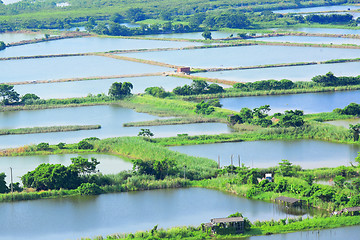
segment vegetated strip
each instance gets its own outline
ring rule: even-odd
[[[31,44],[43,42],[66,39],[71,38],[75,38],[87,36],[89,36],[92,34],[81,32],[68,32],[61,36],[53,36],[46,38],[37,39],[27,40],[22,40],[24,41],[10,43],[5,46],[9,47],[24,45]]]
[[[29,134],[40,133],[61,132],[74,131],[85,130],[89,130],[100,129],[102,125],[69,125],[65,126],[60,126],[40,127],[25,128],[9,129],[0,129],[0,135],[10,135]]]
[[[222,122],[226,123],[227,122],[223,119],[215,118],[192,117],[183,117],[185,118],[180,118],[162,119],[158,119],[150,121],[133,122],[125,123],[122,125],[125,127],[138,127],[149,126],[170,125],[190,124],[195,123],[209,123]]]
[[[11,85],[16,85],[35,84],[51,83],[64,82],[82,81],[95,80],[108,79],[127,78],[141,77],[150,76],[156,76],[167,75],[167,73],[161,72],[158,72],[154,73],[150,73],[130,74],[119,75],[105,76],[88,77],[80,78],[69,78],[53,80],[42,80],[32,81],[16,82],[12,82],[6,83],[4,84]]]
[[[338,34],[320,33],[314,33],[296,32],[277,32],[275,33],[271,33],[260,35],[252,36],[247,39],[251,39],[262,38],[271,37],[290,36],[302,36],[319,37],[323,37],[342,38],[347,38],[360,39],[360,35],[354,34]]]
[[[27,56],[8,57],[0,58],[0,61],[15,60],[33,59],[47,58],[64,57],[84,56],[94,55],[91,53],[73,53],[71,54],[59,54],[45,55]]]
[[[110,58],[122,60],[135,62],[147,64],[160,66],[164,67],[173,68],[175,69],[179,67],[179,66],[174,65],[160,62],[150,60],[146,60],[135,58],[124,56],[117,55],[106,53],[96,53],[95,55],[99,56],[108,57]]]
[[[299,43],[279,42],[261,41],[257,41],[253,40],[253,42],[257,45],[262,45],[281,46],[285,46],[304,47],[312,47],[331,48],[336,48],[355,49],[360,49],[360,45],[352,44],[344,44],[340,45],[332,44],[324,44],[306,43]]]

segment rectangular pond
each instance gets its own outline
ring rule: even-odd
[[[0,77],[0,83],[31,81],[46,80],[53,80],[67,78],[87,77],[104,76],[147,73],[173,71],[172,69],[163,67],[128,61],[99,56],[77,56],[73,57],[66,57],[46,58],[34,59],[12,60],[0,61],[2,68],[2,73]]]
[[[282,206],[266,202],[246,199],[214,190],[197,188],[179,189],[159,190],[110,194],[104,194],[99,196],[77,197],[16,202],[12,203],[0,203],[0,219],[1,223],[0,228],[0,240],[18,240],[22,239],[33,240],[49,240],[79,239],[83,237],[90,237],[92,240],[95,236],[134,232],[141,230],[151,230],[156,224],[160,228],[166,228],[178,226],[198,226],[202,223],[209,222],[211,218],[220,217],[225,217],[236,212],[240,212],[251,221],[278,219],[297,215],[307,217],[307,212],[292,213],[292,209],[286,209]]]
[[[244,107],[253,108],[265,105],[270,105],[271,110],[269,114],[273,114],[277,112],[283,112],[286,110],[303,110],[305,114],[324,112],[330,112],[336,108],[343,108],[353,102],[360,103],[360,90],[354,91],[345,91],[331,92],[313,93],[297,94],[279,95],[259,96],[231,98],[224,98],[220,99],[220,102],[223,106],[223,108],[239,111]]]
[[[0,33],[0,41],[2,41],[5,43],[10,43],[17,42],[25,40],[41,39],[46,35],[39,33],[30,33],[12,32],[8,32],[6,33]]]
[[[352,38],[332,37],[327,37],[307,36],[278,36],[274,37],[269,37],[255,38],[254,40],[258,41],[275,42],[283,42],[300,43],[304,43],[323,44],[334,44],[338,45],[347,44],[351,44],[360,45],[360,39]]]
[[[29,171],[33,170],[39,165],[44,163],[55,164],[61,164],[67,166],[71,164],[71,158],[80,156],[89,159],[93,157],[97,159],[101,163],[97,166],[97,170],[104,174],[113,174],[118,173],[125,170],[131,170],[133,165],[130,161],[126,161],[117,156],[105,154],[62,154],[60,155],[43,155],[27,156],[5,157],[0,157],[0,166],[1,172],[5,172],[6,176],[6,182],[10,184],[10,167],[12,167],[13,174],[13,178],[14,182],[19,182],[22,180],[20,178]]]
[[[82,97],[92,94],[94,95],[102,93],[108,94],[109,89],[112,83],[117,82],[129,82],[133,84],[133,88],[131,92],[134,94],[140,93],[144,93],[146,88],[155,86],[159,87],[163,87],[167,91],[172,91],[175,87],[180,86],[186,84],[190,85],[192,81],[189,79],[183,78],[179,78],[167,76],[148,76],[146,77],[120,78],[116,79],[111,79],[91,80],[81,81],[63,82],[55,83],[37,84],[15,85],[14,89],[21,95],[28,93],[33,93],[37,95],[42,99],[59,98]]]
[[[274,28],[271,30],[280,31],[292,31],[310,33],[314,33],[333,34],[360,34],[360,29],[350,29],[332,28],[312,28],[308,27],[300,28],[294,28],[291,27],[287,28]]]
[[[329,72],[333,73],[337,76],[356,76],[360,75],[360,62],[350,62],[348,63],[318,64],[314,65],[293,66],[289,67],[281,67],[267,68],[236,70],[226,71],[204,72],[193,74],[197,76],[222,79],[239,82],[253,82],[263,80],[268,80],[273,79],[278,80],[287,79],[293,81],[310,81],[315,76],[319,75],[323,75]]]
[[[304,8],[290,9],[278,10],[272,11],[275,13],[304,13],[315,12],[334,11],[340,11],[355,10],[360,8],[360,6],[352,5],[336,5],[332,6],[328,6],[314,7]]]
[[[161,34],[145,35],[144,38],[161,38],[168,39],[166,38],[183,39],[199,39],[203,40],[204,38],[202,35],[203,32],[193,32],[191,33],[177,33],[165,34]],[[236,36],[236,31],[232,32],[224,31],[211,31],[211,33],[212,39],[227,38],[232,34],[234,35],[232,36]]]
[[[90,125],[97,124],[101,125],[101,129],[77,131],[19,135],[8,135],[0,136],[0,149],[3,148],[15,147],[43,142],[48,142],[51,144],[62,142],[71,143],[77,142],[85,138],[92,137],[104,138],[122,136],[137,136],[141,128],[148,128],[154,133],[155,137],[160,137],[173,136],[186,133],[190,135],[211,134],[228,133],[232,131],[226,124],[220,123],[205,123],[197,124],[175,125],[140,127],[123,127],[124,123],[128,122],[154,120],[160,118],[148,114],[135,112],[134,110],[120,107],[113,105],[106,105],[102,106],[76,107],[39,110],[7,112],[0,112],[0,124],[1,128],[20,128],[25,127],[48,126],[71,125]]]
[[[128,39],[99,37],[84,37],[82,38],[74,38],[44,42],[33,44],[24,45],[6,48],[6,49],[0,52],[0,57],[28,56],[60,54],[98,52],[104,52],[114,50],[123,50],[144,49],[167,48],[180,48],[189,46],[204,45],[203,43],[171,41],[151,40]]]
[[[354,125],[360,123],[360,118],[356,118],[354,119],[346,119],[342,120],[328,121],[324,123],[326,123],[337,126],[341,126],[346,128],[350,128],[349,127],[350,124]]]
[[[123,54],[126,56],[137,58],[162,62],[182,66],[188,66],[201,68],[216,67],[231,67],[248,66],[285,63],[299,62],[320,61],[342,58],[356,58],[360,56],[360,49],[318,48],[320,47],[303,47],[281,46],[259,45],[253,45],[251,46],[225,47],[204,49],[168,51],[164,52],[151,52],[131,53]]]
[[[299,165],[303,168],[308,169],[326,167],[335,167],[343,165],[350,166],[350,162],[354,162],[354,160],[360,150],[360,145],[342,144],[311,140],[293,140],[289,141],[281,140],[275,140],[271,141],[254,141],[195,145],[169,147],[169,149],[175,151],[198,157],[204,157],[218,161],[218,156],[220,156],[220,162],[221,166],[226,166],[231,164],[231,155],[233,155],[233,164],[238,167],[238,154],[242,163],[249,167],[264,168],[277,166],[282,159],[286,159],[295,165]]]

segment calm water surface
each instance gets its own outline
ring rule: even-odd
[[[63,82],[59,83],[39,84],[15,85],[14,89],[21,95],[28,93],[33,93],[44,99],[55,98],[59,98],[82,97],[87,96],[89,93],[94,94],[104,93],[107,94],[110,87],[113,82],[131,82],[135,88],[131,89],[133,94],[144,93],[145,88],[157,86],[162,87],[167,91],[172,91],[175,87],[184,85],[185,84],[191,84],[191,79],[171,77],[157,76],[150,76],[148,77],[123,78],[117,79],[109,79],[93,80],[85,81]]]
[[[319,33],[338,34],[360,34],[360,30],[359,29],[353,30],[355,29],[350,29],[332,28],[275,28],[271,30],[278,30],[293,31],[311,33]]]
[[[111,38],[89,37],[85,37],[81,38],[75,38],[52,41],[6,48],[6,49],[0,52],[0,57],[25,56],[72,53],[102,52],[106,51],[117,50],[143,49],[164,48],[178,48],[197,45],[204,45],[201,43],[185,42],[146,40]]]
[[[325,6],[319,7],[303,8],[293,9],[277,10],[272,12],[277,13],[295,13],[312,12],[333,11],[346,11],[350,9],[351,10],[355,10],[360,8],[360,6],[348,5],[339,5],[335,6]]]
[[[359,45],[360,43],[360,39],[347,38],[323,37],[303,36],[280,36],[276,37],[269,37],[257,38],[253,40],[259,41],[278,42],[284,42],[305,43],[326,44],[335,44],[339,45],[344,44],[354,44]]]
[[[350,166],[350,162],[354,162],[354,160],[360,150],[360,145],[354,145],[340,144],[311,140],[295,140],[291,141],[256,141],[229,143],[210,144],[168,147],[169,149],[190,155],[200,157],[204,157],[218,161],[218,156],[220,156],[221,166],[231,165],[231,156],[233,153],[233,164],[238,166],[238,155],[240,155],[240,159],[246,166],[263,168],[276,166],[282,159],[286,159],[293,163],[307,169],[325,167],[334,167],[343,165]]]
[[[278,112],[283,112],[287,110],[295,109],[302,110],[307,114],[312,113],[327,112],[331,112],[334,108],[343,108],[349,104],[353,102],[360,103],[360,91],[355,91],[330,92],[326,93],[315,93],[297,94],[281,95],[263,96],[249,97],[227,98],[220,99],[220,102],[223,106],[223,108],[239,111],[244,107],[253,108],[269,104],[271,109],[270,114]]]
[[[0,33],[0,41],[4,41],[2,42],[7,43],[18,42],[24,40],[31,40],[37,38],[43,38],[44,36],[44,34],[36,33]]]
[[[160,228],[189,225],[199,225],[215,217],[224,217],[236,212],[241,212],[252,221],[257,219],[264,220],[276,219],[294,216],[276,204],[251,200],[208,189],[192,188],[188,189],[159,190],[113,194],[104,194],[99,196],[41,200],[10,203],[0,203],[0,219],[2,223],[0,227],[0,240],[16,240],[20,239],[37,240],[79,239],[81,237],[91,237],[122,232],[135,232],[139,230],[149,230],[158,224]]]
[[[307,231],[299,232],[284,234],[278,234],[267,236],[260,236],[245,238],[247,240],[331,240],[354,239],[359,239],[360,230],[360,226],[352,226],[348,227],[344,227],[333,229],[322,230],[316,231]]]
[[[0,148],[14,147],[43,142],[48,142],[51,144],[62,142],[69,143],[77,142],[88,137],[97,137],[102,138],[122,136],[136,136],[142,127],[123,127],[123,124],[127,122],[152,120],[160,118],[148,114],[135,112],[134,110],[111,105],[109,106],[102,106],[80,107],[51,109],[27,111],[5,112],[0,112],[0,124],[1,128],[14,128],[44,126],[69,125],[79,125],[100,124],[102,129],[68,132],[46,133],[38,134],[12,135],[0,136]],[[147,127],[154,133],[155,137],[175,136],[178,134],[187,133],[191,135],[227,133],[232,131],[226,124],[218,123],[204,123],[200,124],[172,125]]]
[[[333,73],[337,76],[356,76],[360,75],[360,62],[353,62],[349,63],[323,64],[314,65],[300,66],[269,68],[256,69],[226,71],[208,72],[193,74],[195,75],[212,78],[216,78],[228,80],[232,81],[245,82],[253,82],[263,80],[276,79],[274,80],[288,79],[294,81],[311,81],[312,78],[317,75],[323,75],[331,71]]]
[[[331,121],[325,122],[336,126],[341,126],[346,128],[350,128],[349,127],[350,124],[354,125],[360,123],[360,119],[358,118],[354,119],[349,119],[341,120]]]
[[[253,46],[227,47],[221,48],[201,49],[176,51],[154,52],[129,53],[124,55],[132,57],[169,63],[175,65],[197,67],[227,67],[248,66],[270,64],[287,63],[294,62],[321,61],[333,59],[344,58],[356,58],[360,56],[360,49],[319,48],[311,47],[268,46],[264,45],[255,45]]]
[[[128,170],[132,169],[133,164],[130,162],[122,159],[117,156],[104,154],[64,154],[60,155],[44,155],[28,156],[6,157],[0,157],[0,171],[3,172],[7,175],[6,182],[9,183],[10,181],[10,166],[13,170],[13,176],[14,182],[20,181],[20,177],[28,172],[33,170],[39,165],[43,163],[58,164],[66,165],[67,166],[71,164],[71,158],[80,156],[89,159],[93,157],[97,159],[101,163],[96,167],[101,173],[106,174],[114,174],[124,170]]]
[[[173,69],[145,64],[121,60],[98,56],[77,56],[75,57],[65,57],[33,59],[1,61],[2,71],[0,78],[0,83],[29,81],[46,80],[52,80],[66,78],[84,77],[105,76],[145,73],[171,71]],[[14,69],[19,69],[19,71],[15,71]]]

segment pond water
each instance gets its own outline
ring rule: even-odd
[[[339,228],[322,230],[310,231],[305,231],[292,233],[282,234],[277,234],[266,236],[256,236],[242,239],[247,240],[280,240],[278,239],[285,240],[328,240],[351,239],[358,239],[360,232],[360,226],[351,226],[349,227],[343,227]]]
[[[169,38],[188,39],[204,39],[202,35],[203,32],[194,32],[190,33],[178,33],[164,34],[160,34],[146,35],[143,37],[162,38]],[[213,39],[226,38],[228,38],[232,33],[235,37],[237,35],[236,31],[232,32],[218,31],[211,31],[211,35]]]
[[[1,61],[2,71],[0,78],[0,83],[46,80],[53,80],[67,78],[85,77],[108,76],[130,74],[148,73],[173,71],[173,69],[146,64],[133,62],[98,56],[76,56],[74,57],[65,57],[47,58],[33,59],[15,60]],[[14,69],[21,69],[21,71],[14,71]]]
[[[346,44],[354,44],[359,45],[360,43],[360,39],[348,38],[323,37],[303,36],[280,36],[276,37],[269,37],[259,38],[253,39],[257,41],[278,42],[285,42],[304,43],[325,44],[335,44],[339,45]]]
[[[316,7],[304,8],[290,9],[278,10],[272,11],[275,13],[295,13],[314,12],[333,11],[343,11],[360,9],[360,6],[350,5],[337,5],[335,6],[328,6]]]
[[[193,75],[212,78],[216,78],[240,82],[253,82],[263,80],[276,79],[274,80],[288,79],[294,81],[311,81],[312,78],[317,75],[323,75],[329,72],[333,73],[337,76],[356,76],[360,75],[360,62],[352,62],[348,63],[344,63],[322,64],[312,65],[298,66],[284,67],[268,68],[256,69],[238,70],[226,71],[206,72],[194,74]]]
[[[6,5],[18,2],[22,1],[20,0],[2,0],[2,2]]]
[[[324,112],[330,112],[336,108],[343,108],[349,104],[353,102],[360,103],[360,95],[358,90],[356,91],[350,91],[315,93],[298,94],[280,95],[263,96],[249,97],[227,98],[220,99],[220,102],[223,106],[223,108],[239,111],[244,107],[252,108],[259,107],[265,105],[270,105],[271,110],[270,113],[271,114],[278,112],[283,112],[286,110],[295,110],[293,109],[303,110],[305,114]]]
[[[102,52],[114,50],[148,49],[161,48],[180,48],[188,46],[201,45],[205,45],[202,43],[186,42],[151,40],[125,39],[117,38],[95,37],[85,37],[81,38],[75,38],[43,42],[34,44],[24,45],[7,48],[0,52],[0,57],[28,56],[41,55],[78,53],[97,52]]]
[[[48,142],[51,144],[62,142],[71,143],[77,142],[84,138],[93,137],[104,138],[122,136],[137,136],[142,127],[123,127],[123,123],[138,121],[143,121],[159,119],[158,117],[143,113],[138,113],[131,109],[124,108],[113,105],[100,106],[78,107],[39,110],[8,112],[0,112],[0,124],[1,128],[15,128],[45,126],[74,125],[81,125],[100,124],[102,129],[92,130],[86,130],[70,132],[43,133],[39,134],[11,135],[0,136],[0,148],[16,147],[31,144],[37,144],[41,142]],[[189,135],[210,134],[228,133],[232,131],[226,124],[220,123],[203,123],[201,124],[172,125],[144,127],[149,129],[154,133],[155,137],[176,136],[178,134],[188,133]]]
[[[351,11],[347,11],[345,12],[329,12],[321,13],[322,16],[323,15],[338,14],[343,15],[348,14],[352,15],[354,19],[358,19],[356,18],[360,17],[360,12]],[[304,16],[312,14],[313,13],[303,13],[305,14],[300,14]],[[320,14],[320,13],[316,13],[319,14]]]
[[[124,170],[128,170],[132,169],[133,164],[130,162],[122,159],[117,156],[105,154],[63,154],[59,155],[45,155],[27,156],[5,157],[0,157],[0,171],[5,173],[7,176],[5,180],[8,184],[10,181],[10,166],[13,170],[13,182],[21,182],[20,178],[29,171],[33,170],[39,165],[43,163],[58,164],[66,165],[67,166],[71,164],[71,158],[80,156],[89,159],[93,157],[97,159],[101,163],[97,166],[97,170],[104,174],[114,174]]]
[[[271,30],[282,31],[292,31],[310,33],[331,34],[360,34],[360,29],[350,29],[332,28],[293,28],[289,27],[291,28],[274,28]]]
[[[37,38],[43,38],[44,36],[44,34],[38,33],[19,33],[15,32],[17,33],[0,33],[0,41],[4,41],[2,42],[7,43],[18,42],[24,40],[31,40]]]
[[[15,85],[14,89],[21,95],[28,93],[33,93],[37,95],[43,99],[55,98],[59,98],[82,97],[86,96],[90,93],[94,95],[101,93],[109,94],[107,93],[112,83],[117,82],[131,82],[134,87],[132,91],[133,94],[144,93],[145,89],[149,87],[157,86],[162,87],[167,91],[172,91],[175,87],[184,85],[185,84],[191,84],[192,81],[190,79],[182,78],[159,76],[150,76],[146,77],[123,78],[115,79],[107,79],[83,81],[66,82],[45,84],[35,84],[19,85]]]
[[[98,196],[66,198],[16,202],[12,203],[0,203],[0,219],[2,223],[0,227],[0,240],[18,240],[22,239],[35,240],[46,240],[80,239],[80,237],[92,237],[124,232],[135,232],[141,230],[149,230],[158,224],[159,228],[165,228],[177,226],[199,225],[206,222],[215,217],[225,217],[236,212],[241,212],[252,221],[257,219],[264,220],[277,219],[294,216],[277,204],[251,200],[213,190],[197,188],[189,189],[181,189],[159,190],[111,194],[105,194]]]
[[[350,128],[349,127],[350,124],[354,125],[360,123],[360,119],[358,118],[354,118],[356,119],[349,119],[341,120],[331,121],[327,121],[326,123],[337,126],[341,126],[346,128]]]
[[[227,47],[204,49],[157,52],[149,52],[133,53],[123,54],[126,56],[168,63],[181,66],[202,67],[230,67],[247,66],[284,63],[297,62],[320,61],[333,59],[344,58],[357,58],[360,54],[360,49],[319,48],[315,47],[301,47],[279,46],[255,45],[251,46]]]
[[[169,147],[170,150],[176,151],[190,155],[200,157],[204,157],[218,161],[218,156],[220,156],[220,162],[221,166],[231,165],[231,156],[233,153],[233,164],[238,167],[238,155],[240,155],[240,161],[249,167],[256,167],[260,168],[277,166],[282,159],[286,159],[295,165],[299,165],[303,168],[308,169],[324,167],[334,167],[343,165],[350,166],[350,162],[354,162],[354,160],[360,150],[360,145],[355,145],[339,144],[327,142],[311,140],[297,140],[285,141],[276,140],[272,141],[253,141],[245,142],[223,143]]]

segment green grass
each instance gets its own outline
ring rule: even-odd
[[[0,135],[8,135],[27,134],[41,133],[58,132],[74,131],[85,130],[89,130],[100,129],[102,125],[69,125],[65,126],[60,126],[40,127],[27,128],[9,129],[0,129]]]

